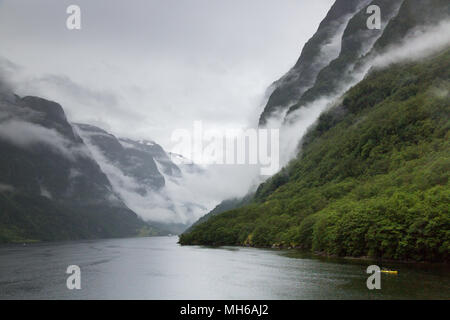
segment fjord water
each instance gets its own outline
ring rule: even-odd
[[[383,263],[379,266],[400,270],[398,275],[381,274],[381,290],[367,290],[365,269],[373,262],[358,260],[330,259],[314,257],[292,250],[276,250],[232,247],[212,248],[196,246],[178,246],[176,237],[142,238],[103,240],[4,246],[0,247],[0,299],[446,299],[450,298],[450,275],[447,267],[424,264],[401,264]],[[81,269],[81,290],[68,290],[66,286],[66,270],[69,265],[78,265]]]

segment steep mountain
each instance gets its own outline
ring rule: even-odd
[[[119,140],[113,135],[95,126],[83,124],[74,124],[78,128],[80,134],[86,141],[90,145],[98,149],[96,151],[101,153],[105,160],[117,167],[127,176],[131,177],[139,183],[135,191],[142,195],[147,194],[147,189],[154,190],[159,190],[166,184],[163,175],[159,172],[154,155],[164,152],[161,147],[152,142],[144,141],[140,143],[130,140]],[[169,161],[163,158],[164,168],[172,174],[172,171],[179,173],[179,169],[175,166],[169,167]]]
[[[182,174],[182,171],[172,160],[169,153],[167,153],[161,146],[154,142],[145,140],[135,141],[130,139],[124,138],[120,138],[119,141],[129,150],[133,151],[138,154],[144,153],[151,156],[161,172],[161,174],[167,176],[175,178],[180,178]]]
[[[317,31],[314,35],[305,45],[297,62],[289,72],[272,85],[275,89],[271,94],[259,121],[260,125],[263,127],[272,116],[283,116],[285,111],[301,97],[303,93],[313,85],[319,72],[338,56],[340,51],[342,35],[348,22],[356,12],[360,11],[362,7],[369,3],[369,0],[337,0],[321,23]]]
[[[290,106],[286,116],[288,120],[294,111],[313,102],[321,97],[342,94],[344,90],[359,80],[355,75],[361,74],[361,68],[365,68],[372,63],[372,59],[401,43],[404,39],[415,31],[418,32],[425,28],[449,18],[450,14],[450,5],[448,1],[438,0],[423,1],[419,0],[374,0],[369,4],[380,6],[382,20],[381,29],[369,30],[366,26],[367,15],[365,6],[350,20],[346,27],[342,40],[342,45],[339,57],[320,71],[313,86],[304,92],[295,104]]]
[[[450,215],[448,205],[450,201],[449,175],[450,169],[449,120],[450,108],[450,47],[439,54],[418,61],[393,64],[383,69],[373,69],[362,81],[352,88],[330,109],[321,115],[316,124],[303,139],[301,153],[285,168],[260,186],[251,203],[241,208],[216,215],[180,237],[180,244],[279,246],[292,246],[342,256],[369,256],[396,259],[446,261],[450,260]]]
[[[57,240],[132,236],[140,233],[155,234],[159,232],[137,217],[135,213],[128,208],[114,191],[108,179],[91,155],[83,141],[68,122],[61,106],[57,103],[36,97],[27,97],[21,98],[9,92],[3,91],[0,96],[0,241]]]
[[[393,50],[405,45],[405,41],[425,32],[434,26],[450,21],[450,2],[440,0],[422,1],[418,0],[374,0],[345,3],[336,1],[317,31],[304,47],[297,64],[281,79],[273,84],[274,90],[260,118],[260,125],[275,125],[289,136],[284,143],[288,146],[294,142],[289,137],[299,124],[306,125],[301,120],[307,113],[308,108],[300,109],[306,106],[316,106],[326,111],[334,100],[334,112],[324,113],[314,126],[316,131],[329,130],[329,120],[332,124],[344,114],[341,96],[352,86],[358,83],[371,68]],[[295,225],[312,230],[313,220],[309,215],[321,209],[317,204],[321,196],[308,193],[306,189],[301,189],[309,198],[293,193],[288,196],[298,201],[285,200],[278,202],[267,202],[265,207],[253,211],[252,206],[262,202],[276,194],[292,181],[293,163],[299,163],[308,141],[313,139],[314,134],[309,133],[297,149],[301,151],[293,162],[259,187],[250,204],[240,209],[220,214],[215,211],[203,218],[179,239],[184,245],[189,243],[266,245],[295,245],[313,249],[311,238],[299,238],[299,230],[291,227]],[[367,27],[366,21],[369,16],[367,9],[369,5],[377,5],[381,11],[381,28],[372,30]],[[281,206],[290,215],[282,215],[278,222],[274,215],[269,221],[260,224],[261,233],[255,232],[253,221],[266,213],[266,219],[273,212],[279,212]],[[379,102],[384,92],[371,93],[368,88],[365,93],[372,103]],[[239,231],[226,232],[223,221],[225,216],[232,217],[228,225],[243,228]],[[406,87],[405,91],[412,90],[408,84],[415,81],[405,73],[399,81]],[[275,240],[266,233],[277,224],[276,236],[285,231],[284,237]],[[330,54],[324,61],[321,53],[329,49],[330,42],[334,43],[334,57]],[[291,217],[293,209],[302,212],[299,217]],[[327,29],[332,24],[334,18],[341,26]],[[442,259],[437,253],[434,257],[419,257],[426,259]],[[234,232],[240,233],[238,240],[229,235]],[[316,239],[326,235],[316,232]],[[345,172],[351,169],[338,165]],[[316,191],[314,184],[309,187]],[[359,253],[346,253],[344,254],[357,255]],[[214,226],[216,220],[222,222]],[[312,208],[305,208],[308,203]],[[335,40],[330,41],[332,34]],[[290,203],[287,209],[285,203]],[[256,241],[252,238],[256,234]],[[216,226],[222,227],[219,231]],[[369,252],[376,255],[380,253]],[[413,57],[417,52],[412,52]],[[205,224],[199,225],[207,220]]]
[[[201,174],[202,172],[196,165],[189,162],[181,156],[176,156],[165,152],[163,148],[155,142],[145,140],[137,141],[126,138],[118,138],[104,130],[91,125],[81,124],[75,124],[76,129],[103,170],[111,183],[113,189],[124,201],[126,205],[153,225],[174,234],[180,234],[189,226],[191,218],[197,215],[197,211],[206,211],[203,207],[191,199],[178,199],[176,191],[172,191],[173,187],[182,187],[185,173]],[[177,161],[178,165],[171,160]]]
[[[381,29],[369,29],[366,22],[368,18],[367,9],[366,5],[350,19],[345,28],[342,38],[339,56],[333,60],[319,72],[315,81],[314,85],[303,93],[296,103],[289,108],[288,114],[301,107],[311,103],[322,96],[327,96],[337,94],[349,84],[354,82],[355,67],[360,60],[370,51],[375,43],[382,35],[390,20],[396,16],[404,0],[374,0],[367,5],[377,5],[382,13],[381,18]]]

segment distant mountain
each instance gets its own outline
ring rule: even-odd
[[[155,142],[151,141],[144,140],[136,141],[130,139],[124,138],[120,138],[119,140],[122,145],[131,152],[134,152],[136,156],[141,152],[148,155],[152,157],[163,175],[175,178],[180,178],[182,175],[182,171],[179,167],[173,160],[170,154],[165,151],[162,147]]]
[[[192,200],[178,199],[177,195],[170,191],[169,185],[183,186],[184,174],[200,174],[204,173],[199,167],[180,155],[167,153],[162,147],[153,141],[143,140],[138,141],[126,138],[119,138],[98,127],[85,124],[74,124],[77,131],[83,139],[96,160],[111,182],[113,190],[120,196],[129,207],[152,224],[173,234],[178,234],[184,231],[190,224],[191,217],[196,216],[197,212],[206,210],[204,207]]]
[[[18,97],[2,85],[0,96],[0,205],[4,210],[0,215],[0,242],[43,240],[57,240],[144,235],[179,234],[189,226],[193,217],[206,209],[189,198],[178,197],[175,190],[182,188],[184,174],[203,174],[204,170],[180,155],[169,154],[159,145],[153,141],[118,138],[103,129],[87,124],[69,124],[62,107],[57,103],[36,97]]]
[[[153,143],[145,141],[141,143],[130,140],[125,140],[121,141],[111,134],[97,127],[84,124],[74,124],[78,128],[80,134],[91,146],[96,147],[105,159],[117,167],[127,176],[134,178],[140,185],[136,187],[135,191],[143,195],[147,194],[147,189],[154,190],[160,190],[165,184],[165,180],[163,176],[159,171],[156,163],[155,154],[158,155],[160,151],[164,154],[161,147]],[[176,166],[170,167],[163,159],[164,169],[170,172],[179,174],[179,170]]]
[[[58,240],[132,236],[140,234],[161,234],[161,232],[146,223],[127,207],[118,195],[82,140],[68,122],[61,106],[57,103],[36,97],[19,97],[9,92],[2,91],[0,97],[0,242],[43,240]]]

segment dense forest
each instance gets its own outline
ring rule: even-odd
[[[250,202],[242,207],[213,216],[180,237],[180,244],[269,246],[282,247],[296,247],[337,256],[368,256],[388,259],[446,261],[450,260],[450,190],[449,186],[450,158],[449,130],[450,124],[450,48],[422,61],[396,64],[384,69],[372,70],[365,79],[348,91],[337,104],[321,115],[316,123],[303,138],[298,156],[277,174],[261,185]]]

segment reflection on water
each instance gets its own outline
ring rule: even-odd
[[[21,246],[0,246],[0,299],[18,298],[51,299],[430,299],[450,299],[450,279],[448,266],[437,266],[426,264],[383,263],[379,266],[400,271],[398,275],[381,274],[381,290],[367,290],[365,268],[375,262],[356,260],[336,259],[317,257],[293,250],[277,250],[229,247],[220,248],[194,247],[180,247],[176,237],[121,239],[40,244]],[[67,290],[65,269],[70,265],[78,265],[81,269],[81,290]]]

